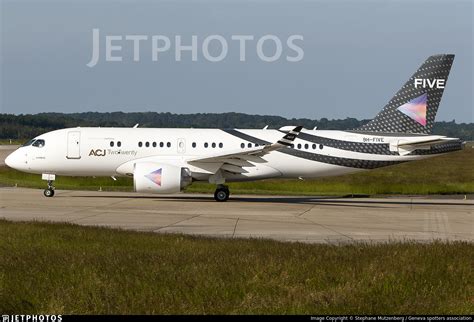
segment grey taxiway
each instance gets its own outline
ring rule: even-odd
[[[343,198],[233,195],[229,201],[224,203],[215,202],[211,195],[183,194],[164,196],[117,192],[81,191],[56,191],[55,197],[47,198],[43,196],[42,190],[4,187],[0,191],[0,218],[16,221],[39,221],[64,222],[92,226],[101,226],[161,233],[177,233],[234,238],[266,238],[284,241],[292,241],[339,244],[358,241],[371,242],[404,241],[411,240],[425,242],[436,240],[451,241],[457,240],[474,241],[474,200],[462,200],[462,197],[438,199],[422,197],[410,198]]]

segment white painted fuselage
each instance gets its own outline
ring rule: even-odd
[[[293,147],[285,147],[258,157],[238,155],[256,147],[277,142],[288,130],[253,129],[237,130],[201,129],[110,128],[69,128],[46,133],[35,138],[36,141],[43,140],[42,144],[32,144],[20,147],[7,158],[6,163],[11,167],[24,172],[70,176],[133,176],[135,163],[151,162],[189,168],[194,181],[207,181],[219,171],[225,182],[244,181],[273,178],[312,178],[338,175],[376,168],[401,162],[417,160],[460,149],[459,140],[454,146],[452,139],[433,135],[406,135],[400,136],[389,134],[303,129],[300,135],[294,140]],[[402,143],[418,142],[407,153],[402,151]],[[445,149],[433,150],[434,144],[419,144],[420,140],[444,145]],[[219,159],[221,155],[237,155],[230,163]],[[201,158],[214,158],[200,162]],[[443,141],[450,142],[448,149]],[[426,153],[417,154],[418,150]]]

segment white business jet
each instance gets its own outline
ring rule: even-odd
[[[458,139],[431,134],[437,111],[455,55],[436,55],[428,58],[375,118],[362,127],[349,131],[308,130],[298,126],[288,126],[278,129],[205,129],[131,128],[70,128],[52,131],[34,138],[9,155],[5,161],[7,165],[20,171],[39,174],[49,183],[43,194],[51,198],[54,194],[54,182],[56,175],[73,176],[126,176],[133,177],[135,191],[162,194],[176,193],[195,181],[203,181],[218,185],[214,195],[216,201],[227,201],[230,193],[226,182],[245,181],[275,178],[313,178],[346,174],[427,158],[462,149],[464,142]]]

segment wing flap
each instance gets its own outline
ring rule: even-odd
[[[228,164],[234,165],[240,167],[250,167],[254,166],[254,165],[246,160],[238,158],[230,158],[225,160],[225,162]]]
[[[241,167],[229,164],[224,164],[219,168],[221,169],[229,172],[236,173],[247,173],[249,172]]]

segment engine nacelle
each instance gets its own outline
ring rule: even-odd
[[[135,192],[145,192],[165,194],[170,193],[175,193],[180,191],[192,182],[191,171],[187,168],[165,164],[150,162],[139,162],[134,165],[134,171],[133,176]]]

